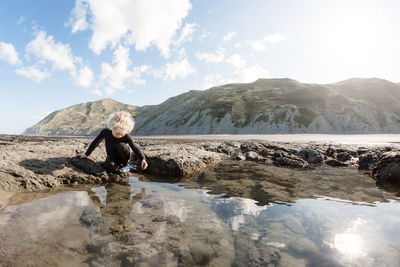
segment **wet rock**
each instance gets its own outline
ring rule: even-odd
[[[370,150],[366,148],[359,148],[357,151],[357,153],[359,156],[369,152]]]
[[[370,153],[362,153],[359,157],[359,164],[358,169],[361,170],[370,170],[374,169],[377,165],[379,161],[379,157],[377,153],[373,152],[368,152]]]
[[[273,156],[273,164],[280,167],[302,168],[308,167],[308,163],[304,160],[298,156],[284,151],[276,151],[274,155]]]
[[[399,192],[398,190],[385,192],[376,187],[376,182],[366,174],[360,172],[355,168],[350,168],[338,169],[330,167],[324,164],[320,167],[315,169],[296,169],[284,168],[247,161],[222,161],[222,162],[206,171],[197,177],[188,181],[187,188],[205,188],[209,189],[211,194],[224,194],[225,197],[241,197],[255,199],[261,207],[275,201],[293,202],[302,198],[312,198],[318,195],[346,199],[357,202],[364,202],[368,199],[368,203],[379,202],[383,202],[391,198]]]
[[[253,151],[248,151],[245,155],[245,159],[250,161],[254,161],[258,162],[259,161],[263,161],[264,158],[255,152]]]
[[[309,266],[309,265],[306,260],[301,258],[299,259],[294,257],[289,254],[285,253],[280,253],[280,257],[279,264],[281,266],[290,266],[303,267]]]
[[[358,152],[357,151],[341,148],[328,147],[325,153],[326,155],[327,156],[338,160],[342,162],[343,162],[347,161],[351,159],[351,157],[356,157],[358,156]]]
[[[309,148],[305,148],[307,149],[303,149],[298,153],[300,157],[304,160],[305,160],[310,164],[318,164],[322,163],[323,159],[322,155],[317,151]]]
[[[336,156],[335,156],[337,160],[341,162],[345,162],[351,160],[352,157],[350,153],[346,151],[345,152],[341,152],[336,154]]]
[[[263,146],[258,143],[245,142],[240,145],[240,149],[242,153],[245,153],[250,151],[259,152],[263,150],[264,148],[264,146]]]
[[[206,144],[202,146],[204,150],[209,151],[225,154],[231,156],[235,153],[237,149],[235,144],[227,143],[223,143],[221,144]]]
[[[147,171],[152,173],[169,177],[186,177],[198,174],[206,168],[217,163],[225,157],[219,153],[202,150],[194,146],[175,144],[168,145],[156,145],[143,148],[149,166]]]
[[[284,146],[272,144],[263,144],[263,145],[266,149],[276,151],[280,150],[285,152],[295,154],[299,152],[295,149],[288,147],[290,148],[288,148]]]
[[[348,163],[342,162],[335,159],[327,159],[329,160],[325,160],[324,163],[330,166],[335,167],[346,167],[351,166]]]
[[[382,156],[377,165],[373,170],[372,174],[375,179],[379,182],[381,182],[400,183],[400,152],[387,152],[382,155]]]
[[[240,145],[240,150],[242,153],[251,152],[255,152],[260,155],[264,157],[270,157],[274,154],[276,150],[280,150],[285,152],[290,153],[288,150],[283,147],[266,144],[250,142],[245,142]]]
[[[280,167],[303,168],[320,161],[318,154],[326,159],[327,164],[333,166],[357,166],[357,156],[368,153],[364,151],[395,151],[399,149],[394,146],[378,147],[359,147],[352,145],[311,144],[307,144],[308,149],[304,150],[305,144],[260,142],[255,141],[247,142],[198,141],[194,140],[167,140],[155,138],[147,141],[139,140],[138,142],[142,147],[147,158],[149,165],[147,172],[168,178],[193,176],[224,159],[232,159],[242,161],[253,161],[263,165],[275,165]],[[103,143],[90,155],[90,159],[80,159],[72,158],[78,153],[84,152],[94,138],[72,137],[74,138],[59,137],[9,136],[0,134],[0,189],[11,192],[41,190],[39,189],[51,188],[64,184],[99,183],[112,180],[99,162],[105,162],[105,147]],[[367,156],[361,159],[359,168],[374,168]]]
[[[302,238],[295,238],[288,246],[290,249],[298,253],[299,254],[317,254],[319,249],[317,245],[312,241],[310,239]]]
[[[241,153],[234,153],[236,154],[232,155],[231,159],[234,160],[236,160],[241,161],[246,160],[246,156],[245,156]]]
[[[263,247],[261,248],[257,246],[253,240],[250,240],[240,235],[235,236],[236,254],[235,262],[233,266],[278,266],[279,261],[280,257],[280,254],[276,248],[269,248]]]

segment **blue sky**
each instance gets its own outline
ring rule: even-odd
[[[313,0],[292,1],[288,0],[167,0],[115,0],[111,1],[87,0],[65,1],[35,0],[2,0],[0,6],[0,133],[19,134],[51,112],[79,103],[110,97],[121,102],[138,106],[158,104],[171,97],[193,89],[204,89],[217,85],[234,82],[251,82],[259,78],[271,78],[288,77],[303,82],[330,83],[354,77],[377,77],[400,83],[400,36],[399,25],[400,2],[385,0]]]

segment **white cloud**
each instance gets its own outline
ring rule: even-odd
[[[214,33],[213,35],[212,33],[205,30],[204,29],[202,33],[199,37],[202,42],[205,38],[210,37],[214,37]]]
[[[179,45],[183,43],[188,41],[191,42],[193,38],[193,34],[196,30],[196,27],[199,26],[195,23],[190,24],[186,23],[182,30],[181,34],[177,41],[176,40],[175,45]]]
[[[258,79],[261,78],[266,78],[270,77],[270,75],[268,71],[261,66],[257,64],[250,67],[239,70],[236,73],[238,82],[244,82],[248,83],[249,82],[253,82]]]
[[[223,40],[228,42],[229,41],[236,35],[236,32],[229,32],[225,34],[223,38]]]
[[[22,24],[25,20],[26,22],[26,18],[23,14],[22,17],[21,15],[17,22],[18,25]]]
[[[178,78],[183,79],[189,75],[195,72],[194,68],[187,59],[188,58],[184,58],[171,63],[167,63],[167,64],[164,71],[164,78],[163,76],[164,81],[170,81],[174,80]]]
[[[101,96],[102,96],[102,92],[98,89],[95,89],[90,92],[94,95]]]
[[[100,54],[103,50],[109,46],[113,48],[125,41],[128,44],[134,44],[137,50],[144,50],[153,44],[160,50],[164,57],[168,57],[170,46],[177,30],[181,27],[182,21],[188,14],[191,7],[189,0],[133,0],[129,1],[123,0],[106,1],[90,0],[76,0],[75,7],[71,14],[70,22],[73,32],[89,29],[93,32],[89,46],[96,54]]]
[[[85,66],[80,69],[78,74],[72,73],[74,74],[72,74],[75,80],[75,83],[80,86],[85,87],[87,88],[91,86],[93,79],[93,73],[91,69],[86,66]]]
[[[203,85],[200,87],[203,89],[208,89],[212,87],[229,83],[233,83],[234,81],[233,79],[227,78],[222,77],[220,74],[216,73],[213,73],[206,76],[203,81]]]
[[[89,5],[86,1],[77,0],[73,9],[71,13],[71,15],[69,19],[69,23],[72,27],[72,32],[75,33],[79,31],[83,31],[89,28],[89,24],[86,20],[86,14],[88,13]]]
[[[207,53],[209,52],[202,53],[198,52],[196,53],[196,57],[200,60],[204,61],[207,63],[220,63],[224,62],[225,58],[225,49],[220,47],[216,52],[212,53]]]
[[[205,52],[205,53],[198,52],[196,53],[196,57],[200,60],[204,61],[207,63],[227,63],[237,68],[243,68],[246,64],[246,62],[240,54],[234,54],[228,58],[225,54],[226,50],[224,48],[220,47],[216,52],[212,53]]]
[[[115,89],[114,89],[110,87],[109,87],[105,89],[106,93],[110,95],[114,93],[115,93]]]
[[[20,59],[18,58],[18,54],[15,49],[13,45],[8,43],[0,42],[0,61],[4,61],[14,65],[21,63]]]
[[[43,65],[50,64],[52,69],[55,70],[69,71],[70,74],[74,80],[75,83],[80,86],[87,87],[91,85],[93,78],[93,73],[88,66],[84,66],[82,58],[74,56],[71,49],[69,45],[54,41],[54,36],[47,36],[46,32],[40,31],[36,33],[36,38],[30,42],[26,46],[26,52],[32,55],[37,59],[39,64]]]
[[[53,69],[64,70],[73,70],[75,67],[74,62],[75,60],[72,54],[71,49],[68,44],[56,43],[54,40],[53,36],[46,36],[46,32],[40,30],[37,34],[35,39],[28,43],[26,47],[26,51],[32,54],[38,58],[38,59],[47,61],[52,63]]]
[[[247,45],[251,47],[255,50],[259,51],[263,51],[267,49],[268,47],[268,45],[273,44],[280,42],[282,42],[286,40],[286,38],[284,35],[277,33],[276,34],[270,35],[268,35],[261,39],[257,40],[248,40],[246,43]]]
[[[120,45],[114,52],[113,65],[106,63],[101,63],[102,72],[100,78],[100,84],[106,87],[106,93],[111,94],[117,89],[125,89],[127,83],[140,84],[145,84],[145,81],[141,77],[142,73],[146,72],[150,68],[145,65],[138,67],[131,68],[131,61],[129,58],[130,49],[126,47]]]
[[[50,76],[50,73],[46,71],[42,71],[36,68],[37,67],[30,66],[32,67],[22,67],[16,70],[16,73],[22,76],[33,80],[37,82],[39,82],[46,78]]]
[[[237,68],[242,68],[246,65],[246,61],[244,60],[240,54],[234,54],[226,60],[226,62]]]

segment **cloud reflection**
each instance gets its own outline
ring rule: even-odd
[[[360,218],[358,218],[352,222],[350,227],[344,232],[335,235],[332,247],[336,249],[347,257],[355,259],[367,256],[366,249],[364,243],[365,241],[361,235],[359,234],[367,223],[367,221]]]
[[[239,230],[240,225],[245,223],[245,215],[250,215],[256,217],[260,214],[260,212],[267,209],[267,205],[263,206],[258,206],[257,201],[250,199],[237,197],[233,197],[228,199],[214,199],[213,207],[220,216],[224,217],[230,221],[232,229],[236,231]]]

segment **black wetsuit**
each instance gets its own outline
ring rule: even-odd
[[[132,137],[128,134],[120,138],[116,138],[112,135],[112,131],[109,129],[103,129],[98,135],[92,142],[85,153],[88,157],[104,138],[105,140],[106,149],[107,157],[104,166],[109,171],[117,171],[120,167],[124,166],[128,163],[130,156],[130,150],[128,144],[138,158],[141,160],[145,159],[145,157],[139,146],[135,143],[133,141]]]

